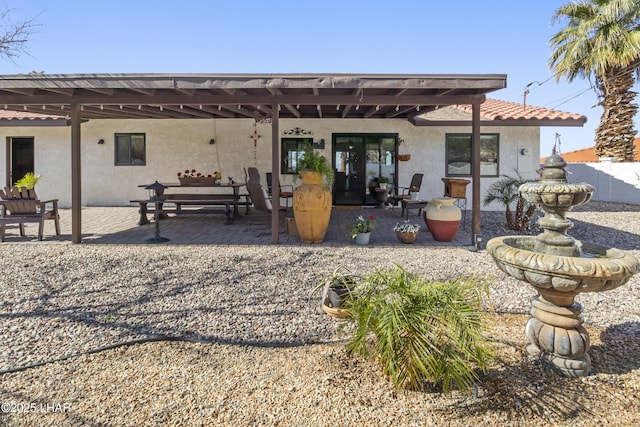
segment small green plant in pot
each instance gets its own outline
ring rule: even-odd
[[[24,176],[15,182],[14,185],[19,188],[24,187],[30,190],[34,188],[37,183],[42,179],[42,175],[36,175],[32,172],[27,172]]]
[[[314,292],[322,287],[322,306],[324,311],[332,317],[344,318],[349,316],[349,311],[342,309],[347,300],[351,298],[358,282],[360,281],[360,276],[353,274],[343,267],[338,267],[330,274],[325,277],[323,283],[316,288]]]
[[[351,315],[347,320],[354,325],[353,335],[347,347],[349,354],[359,354],[379,363],[385,376],[398,388],[402,387],[413,390],[422,390],[428,381],[446,391],[456,388],[469,389],[477,378],[476,369],[486,370],[494,355],[483,319],[483,298],[487,296],[490,280],[471,278],[442,281],[431,281],[407,271],[399,265],[391,269],[384,269],[362,278],[350,299],[345,302],[344,308],[350,311]]]
[[[353,222],[349,224],[345,233],[346,236],[352,239],[356,238],[359,233],[370,233],[377,227],[377,222],[374,216],[370,214],[366,219],[360,214]]]

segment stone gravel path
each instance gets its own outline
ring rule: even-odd
[[[0,245],[5,272],[0,278],[0,372],[0,402],[68,403],[72,409],[63,414],[44,411],[30,415],[0,412],[0,425],[56,425],[69,424],[112,425],[168,424],[177,425],[306,425],[305,411],[296,412],[282,402],[293,399],[301,408],[326,407],[362,426],[376,420],[401,420],[409,425],[438,425],[437,418],[417,409],[427,401],[438,411],[451,412],[466,396],[398,397],[370,367],[344,357],[336,332],[337,322],[327,317],[318,307],[319,298],[309,296],[324,275],[345,264],[355,273],[365,274],[398,262],[410,270],[434,279],[473,275],[493,275],[492,304],[503,319],[518,317],[507,337],[507,352],[520,364],[525,340],[523,329],[533,289],[501,273],[484,251],[474,252],[464,248],[402,247],[325,247],[190,245],[76,245],[46,242]],[[627,285],[607,293],[579,295],[587,325],[600,331],[613,328],[616,338],[632,345],[640,340],[640,277],[634,277]],[[577,209],[569,215],[576,224],[570,234],[580,239],[616,246],[640,257],[640,213],[637,206],[597,204],[600,210]],[[638,398],[637,361],[629,367],[617,369],[617,376],[596,377],[598,381],[617,381]],[[487,213],[486,237],[507,233],[500,226],[501,214]],[[124,342],[162,338],[170,341],[120,346]],[[350,425],[319,419],[311,425]],[[638,360],[626,347],[616,350]],[[252,407],[241,406],[251,394]],[[184,414],[188,406],[189,420],[175,414]],[[39,363],[45,366],[20,370]],[[598,368],[597,351],[593,367]],[[99,405],[109,401],[110,408]]]

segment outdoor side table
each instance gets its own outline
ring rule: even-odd
[[[402,209],[401,212],[401,216],[404,216],[408,220],[409,213],[409,209],[418,209],[418,215],[422,214],[422,209],[426,207],[428,202],[426,200],[422,200],[402,199],[401,202]]]

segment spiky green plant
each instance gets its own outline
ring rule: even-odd
[[[528,203],[519,193],[519,188],[522,184],[535,181],[531,179],[525,179],[518,173],[515,178],[507,175],[502,175],[500,179],[492,183],[486,192],[483,202],[484,207],[495,201],[499,202],[505,206],[506,227],[512,230],[523,231],[529,228],[536,206]],[[516,201],[515,218],[511,208],[511,204]]]
[[[28,172],[13,184],[17,187],[24,187],[28,189],[33,189],[38,182],[42,179],[42,175],[36,175],[32,172]]]
[[[468,278],[448,281],[431,281],[407,271],[397,263],[394,268],[379,270],[361,280],[345,308],[352,312],[348,321],[353,323],[354,329],[353,335],[347,347],[348,352],[358,354],[380,363],[384,374],[395,386],[415,390],[423,389],[428,381],[446,391],[456,387],[460,389],[469,389],[477,379],[476,369],[486,370],[494,354],[483,320],[483,297],[488,297],[489,279]],[[368,339],[372,334],[374,339]]]

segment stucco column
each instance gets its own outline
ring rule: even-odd
[[[81,132],[80,119],[81,105],[72,102],[71,107],[71,162],[71,202],[72,243],[80,243],[81,241],[81,174]]]
[[[272,243],[279,243],[279,221],[280,191],[279,185],[280,173],[279,127],[279,104],[274,104],[271,106],[272,114],[272,119],[271,123],[272,133]]]

